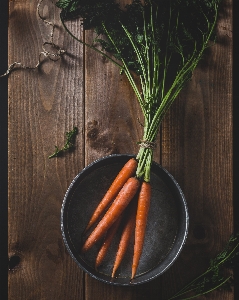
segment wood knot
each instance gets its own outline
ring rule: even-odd
[[[116,149],[115,143],[112,141],[110,131],[109,129],[101,130],[98,121],[94,120],[93,121],[87,123],[87,131],[86,135],[88,139],[90,147],[93,149],[97,151],[98,155],[111,155],[109,154],[115,153]],[[103,153],[104,154],[99,154],[99,153]]]
[[[20,263],[21,259],[20,256],[16,255],[11,255],[13,256],[10,256],[8,263],[8,269],[11,271],[15,269]]]
[[[87,132],[87,136],[90,140],[94,140],[93,141],[97,139],[99,133],[99,129],[97,128],[93,128]]]
[[[99,125],[97,121],[95,120],[88,122],[87,127],[87,138],[91,141],[95,141],[97,138],[99,134]]]

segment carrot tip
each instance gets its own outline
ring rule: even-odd
[[[80,251],[81,254],[85,254],[83,253],[87,252],[87,249],[83,246]]]
[[[136,274],[136,269],[133,265],[131,276],[131,279],[135,279],[134,278]]]
[[[114,278],[115,276],[115,271],[117,270],[113,270],[112,273],[111,277]]]

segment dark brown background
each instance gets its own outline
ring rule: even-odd
[[[1,239],[0,248],[0,294],[3,300],[7,299],[7,270],[8,262],[7,239],[7,216],[8,212],[7,207],[7,152],[8,148],[7,133],[8,100],[7,95],[7,78],[2,78],[0,81],[0,135],[0,170],[1,168],[0,177],[0,233],[0,241]],[[5,0],[1,2],[0,19],[0,44],[1,42],[0,51],[0,74],[4,73],[7,68],[7,63],[8,59],[7,54],[8,44],[7,40],[8,28],[8,1]]]
[[[224,0],[223,14],[218,24],[218,43],[207,52],[205,57],[196,70],[191,81],[183,91],[165,119],[159,138],[155,159],[171,172],[181,186],[188,202],[190,217],[190,231],[184,250],[173,267],[161,277],[145,285],[135,288],[112,287],[96,281],[79,270],[66,251],[62,242],[59,225],[59,213],[64,194],[72,179],[85,165],[102,156],[112,153],[137,153],[136,141],[140,139],[142,132],[137,120],[140,114],[130,87],[124,77],[120,76],[117,68],[88,49],[84,49],[67,35],[60,27],[57,33],[56,43],[67,49],[69,54],[60,62],[54,63],[46,61],[39,71],[18,70],[13,72],[8,80],[9,152],[8,174],[9,182],[9,233],[8,254],[11,262],[9,274],[9,299],[52,299],[56,297],[60,299],[165,299],[185,283],[204,270],[209,259],[221,250],[233,229],[232,139],[232,5],[231,0]],[[20,61],[31,65],[35,64],[43,41],[49,40],[49,29],[36,16],[36,1],[10,1],[9,22],[9,63]],[[61,158],[48,160],[47,156],[54,150],[54,144],[63,145],[65,132],[70,130],[75,125],[80,129],[76,151]],[[43,5],[45,17],[54,18],[59,25],[58,11],[46,0]],[[233,299],[233,293],[217,292],[207,296],[207,299]],[[77,23],[70,28],[77,33]],[[91,33],[86,33],[86,39],[91,40]],[[111,84],[107,83],[110,76]],[[7,136],[4,130],[3,137]]]

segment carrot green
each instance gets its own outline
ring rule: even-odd
[[[66,20],[81,17],[84,29],[94,29],[98,37],[91,44],[87,44],[83,41],[79,41],[105,56],[121,68],[127,77],[137,97],[144,116],[144,132],[137,157],[138,165],[136,176],[149,183],[153,152],[153,148],[160,125],[166,113],[186,83],[191,77],[193,71],[202,57],[205,49],[209,46],[209,40],[214,38],[214,30],[218,14],[219,0],[148,0],[142,1],[136,0],[122,9],[117,1],[107,0],[59,0],[56,4],[61,10],[61,19],[66,30],[75,38],[66,26]],[[135,81],[132,72],[138,73],[140,79],[140,88]],[[101,44],[101,48],[96,46]]]

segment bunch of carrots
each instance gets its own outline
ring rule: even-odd
[[[104,252],[113,236],[122,213],[134,197],[138,197],[138,202],[135,222],[133,217],[129,218],[122,235],[112,275],[113,277],[125,252],[126,245],[129,239],[130,233],[135,225],[135,238],[132,268],[132,278],[134,278],[142,251],[151,192],[150,175],[153,158],[153,150],[158,132],[165,115],[185,85],[191,78],[193,72],[202,58],[205,50],[215,38],[214,30],[217,19],[220,0],[198,0],[194,1],[188,0],[128,0],[129,4],[122,9],[117,0],[58,0],[56,4],[61,10],[61,17],[62,23],[67,32],[77,41],[100,54],[116,65],[127,78],[134,92],[142,111],[144,120],[143,136],[140,142],[140,148],[136,158],[128,161],[118,175],[94,213],[88,225],[87,230],[98,221],[97,225],[83,245],[82,252],[86,252],[98,241],[106,236],[105,241],[97,259],[96,266],[101,263]],[[66,21],[73,20],[78,17],[82,19],[83,30],[94,30],[97,36],[91,43],[87,43],[73,35],[66,25]],[[139,76],[139,82],[135,80],[133,73]]]
[[[122,219],[123,212],[125,211],[126,207],[129,207],[129,213],[127,216],[121,236],[112,272],[112,276],[113,278],[122,261],[127,249],[134,230],[135,230],[134,241],[134,249],[131,279],[135,277],[141,255],[143,248],[146,227],[151,195],[151,186],[149,182],[142,181],[138,178],[135,175],[138,163],[135,158],[131,158],[123,167],[118,174],[94,212],[87,226],[85,231],[88,231],[92,226],[98,222],[95,228],[83,244],[81,251],[84,253],[87,251],[100,240],[104,240],[97,256],[95,264],[96,270],[102,263],[103,259],[104,259]],[[137,202],[131,201],[137,197]]]

